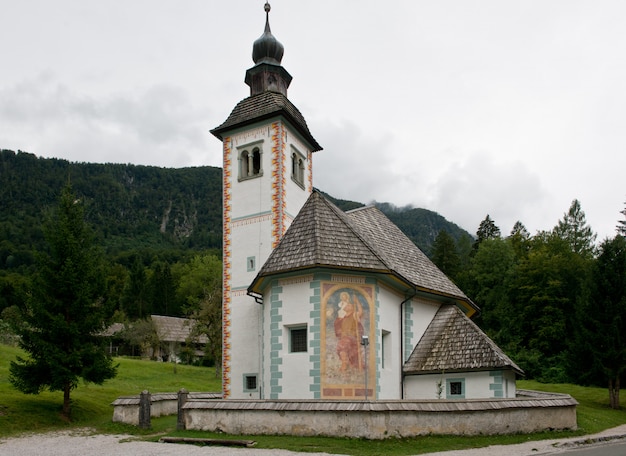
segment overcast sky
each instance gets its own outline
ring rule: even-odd
[[[472,233],[488,213],[506,235],[518,219],[532,232],[551,229],[577,198],[600,240],[613,234],[626,198],[626,0],[386,0],[272,0],[271,31],[286,48],[282,64],[293,77],[288,96],[304,115],[311,131],[324,150],[314,155],[314,185],[334,196],[366,203],[376,201],[432,209]],[[262,34],[265,20],[264,0],[54,0],[0,0],[0,148],[83,162],[140,164],[166,167],[221,166],[221,143],[208,132],[225,120],[236,103],[250,94],[242,79],[251,65],[252,42]]]

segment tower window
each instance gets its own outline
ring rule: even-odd
[[[294,148],[292,148],[291,161],[291,174],[292,180],[296,182],[300,186],[304,189],[304,182],[305,168],[306,160],[302,154]]]
[[[243,180],[260,176],[262,175],[262,151],[261,144],[251,144],[239,148],[239,154],[238,158],[239,162],[239,180]]]

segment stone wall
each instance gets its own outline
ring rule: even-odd
[[[251,401],[228,400],[208,401],[190,400],[184,405],[182,410],[185,429],[223,432],[230,434],[251,434],[311,436],[315,435],[379,439],[391,437],[408,437],[430,434],[442,434],[465,435],[526,433],[557,429],[576,429],[576,401],[569,395],[548,395],[522,391],[522,396],[512,399],[464,400],[378,401],[367,402],[335,401]]]

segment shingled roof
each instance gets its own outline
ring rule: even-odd
[[[237,104],[225,122],[211,131],[218,139],[223,140],[222,134],[226,131],[280,115],[285,116],[294,126],[299,133],[310,143],[313,152],[322,150],[322,148],[313,137],[309,130],[305,120],[303,116],[300,112],[289,100],[286,96],[277,92],[265,91],[263,92],[246,98]]]
[[[317,267],[327,267],[379,273],[391,275],[402,281],[412,288],[462,301],[477,311],[477,308],[466,295],[443,274],[381,211],[374,207],[359,209],[345,213],[329,201],[318,191],[314,191],[296,217],[276,248],[271,254],[248,289],[249,293],[260,293],[261,279],[274,274]]]
[[[523,372],[488,336],[457,307],[453,305],[442,305],[422,336],[403,368],[404,373],[410,375],[447,372],[509,368],[523,375]]]
[[[151,318],[155,325],[159,339],[163,342],[186,342],[190,335],[192,328],[196,323],[194,319],[189,319],[176,317],[155,315],[151,315]],[[198,342],[206,344],[208,340],[205,334],[198,337]]]

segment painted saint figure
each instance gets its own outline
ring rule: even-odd
[[[364,366],[360,343],[364,330],[361,320],[363,313],[363,309],[361,304],[356,296],[351,296],[346,292],[340,293],[340,299],[338,316],[335,320],[334,327],[335,334],[338,340],[336,350],[341,362],[341,372],[345,372],[350,368],[362,370]]]

